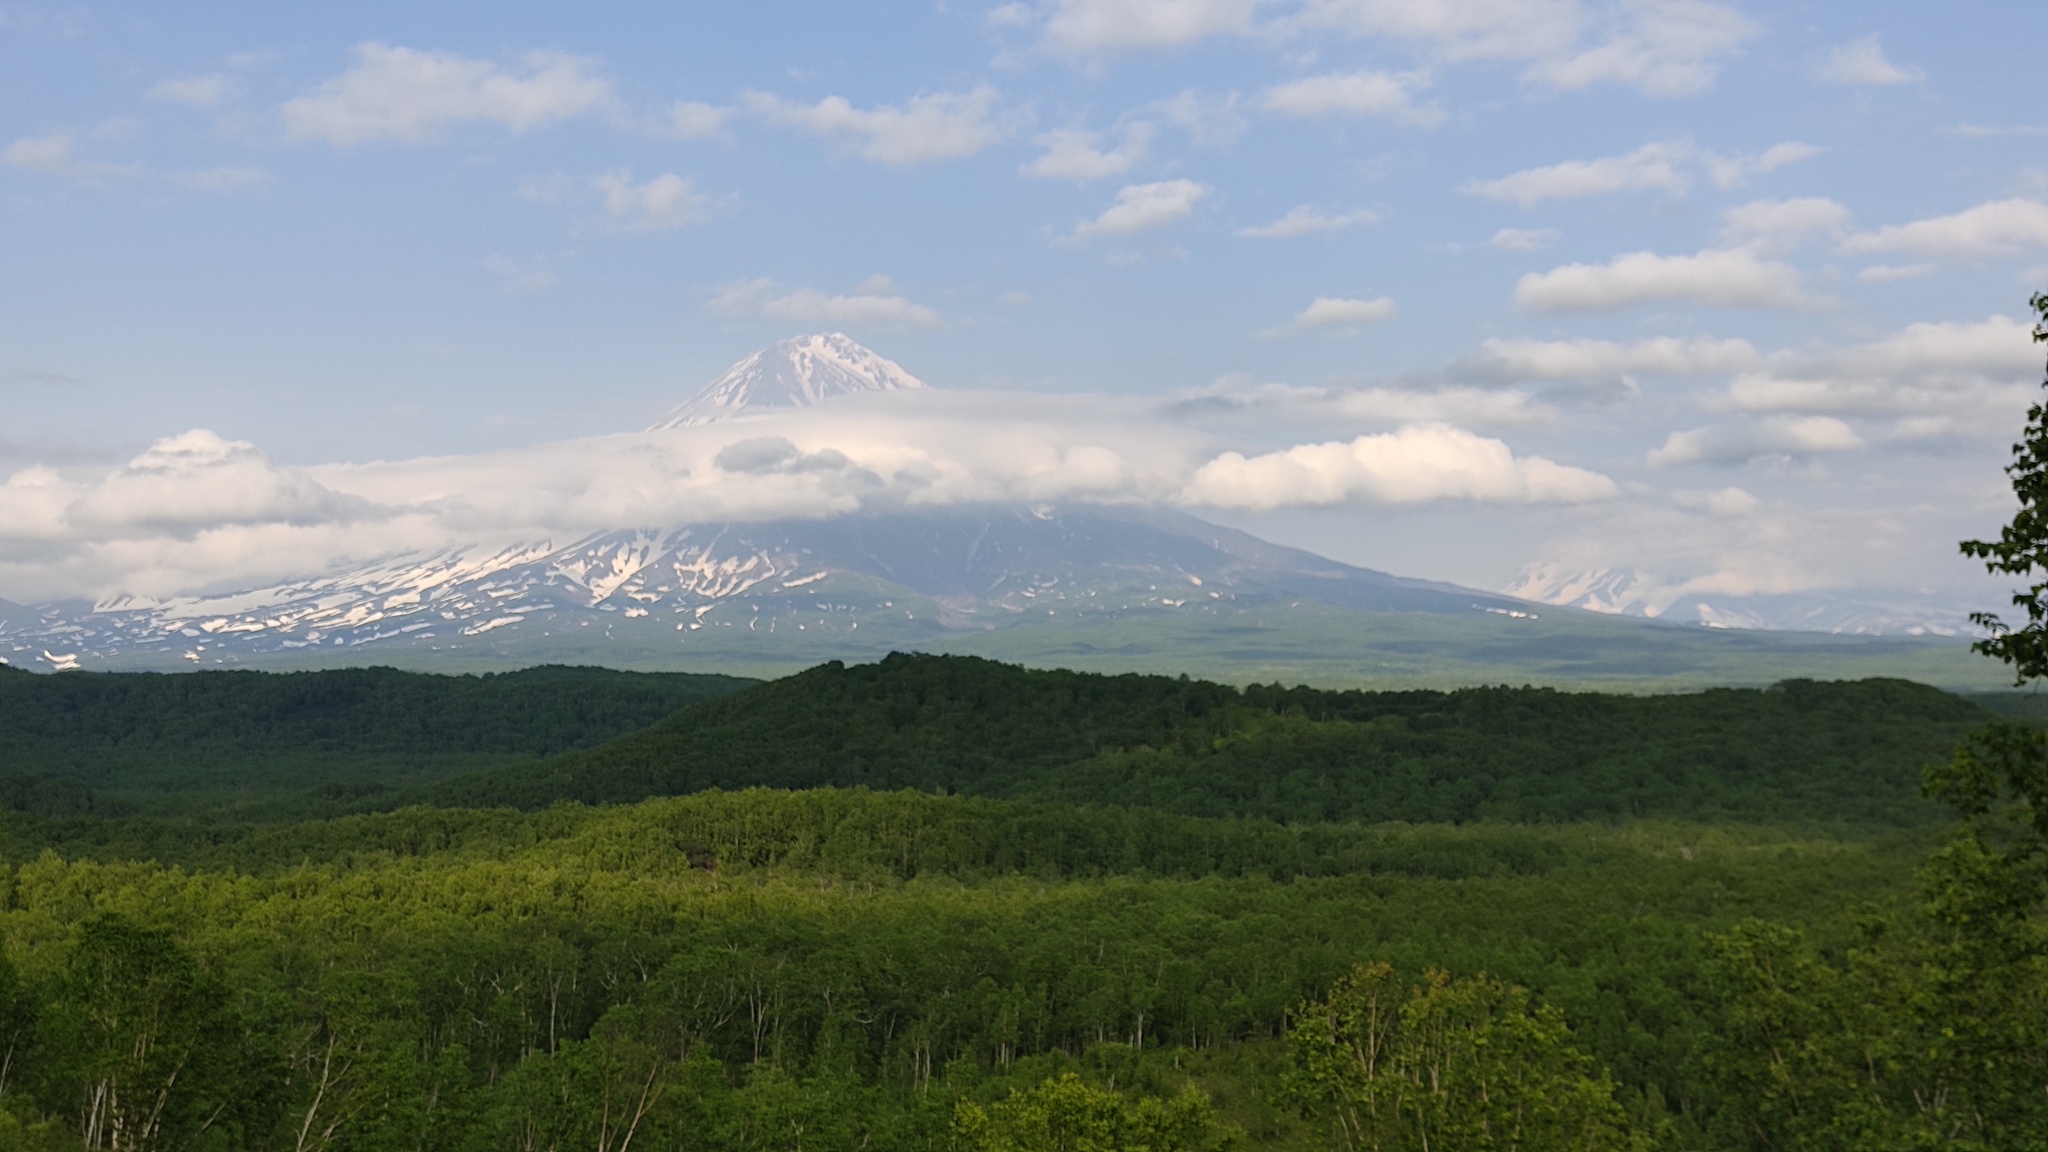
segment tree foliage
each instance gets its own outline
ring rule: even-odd
[[[970,1100],[958,1104],[953,1129],[961,1152],[1197,1152],[1234,1145],[1233,1134],[1216,1120],[1206,1095],[1191,1086],[1172,1099],[1143,1097],[1133,1100],[1112,1088],[1092,1087],[1071,1071],[1017,1091],[986,1107]]]
[[[1532,1003],[1526,990],[1485,975],[1454,979],[1442,969],[1430,969],[1418,986],[1409,984],[1387,963],[1355,964],[1331,989],[1326,999],[1302,1004],[1289,1034],[1298,1064],[1291,1090],[1306,1104],[1329,1118],[1347,1150],[1359,1152],[1425,1152],[1433,1148],[1538,1152],[1634,1152],[1654,1146],[1649,1136],[1632,1131],[1611,1078],[1573,1044],[1570,1032],[1556,1007]]]
[[[2026,612],[2025,624],[2012,628],[1994,613],[1974,613],[1971,619],[1994,633],[1974,646],[1976,650],[2012,666],[2017,683],[2048,675],[2048,402],[2037,402],[2029,409],[2022,439],[2012,447],[2013,460],[2006,469],[2020,507],[1995,541],[1969,540],[1960,545],[1963,554],[1984,560],[1988,571],[2033,579],[2028,589],[2014,593],[2011,603]],[[2036,342],[2048,342],[2048,294],[2036,294],[2028,301],[2040,319],[2033,333]]]

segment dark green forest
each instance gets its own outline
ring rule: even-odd
[[[1361,693],[1029,670],[968,658],[903,655],[766,682],[552,668],[487,678],[389,672],[0,675],[0,768],[8,772],[0,874],[0,1149],[660,1149],[1739,1148],[2038,1147],[2047,1085],[2040,842],[2023,770],[2039,739],[2024,697],[1986,701],[2021,719],[2001,729],[1981,704],[1906,682],[1812,683],[1666,696],[1578,694],[1528,688]]]
[[[295,793],[289,815],[304,815],[323,802],[337,806],[437,776],[590,747],[648,726],[689,704],[748,686],[751,680],[712,675],[626,673],[597,668],[539,667],[502,675],[432,676],[375,668],[272,674],[236,671],[157,675],[87,674],[49,677],[0,666],[0,808],[46,815],[100,815],[177,812],[252,815],[247,809]]]

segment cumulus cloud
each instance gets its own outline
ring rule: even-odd
[[[1753,515],[1763,504],[1756,496],[1738,487],[1730,486],[1712,491],[1680,491],[1673,494],[1674,502],[1681,507],[1704,512],[1711,516],[1726,519],[1742,518]]]
[[[1488,241],[1489,245],[1500,250],[1524,253],[1532,253],[1547,248],[1561,238],[1562,233],[1554,229],[1538,229],[1534,230],[1507,228],[1501,228]]]
[[[1612,0],[1588,4],[1533,0],[1491,0],[1485,3],[1450,4],[1424,0],[1050,0],[1042,5],[1004,4],[990,14],[992,25],[1036,31],[1044,48],[1058,56],[1098,61],[1134,51],[1178,49],[1218,35],[1280,42],[1330,33],[1409,49],[1433,61],[1501,60],[1525,62],[1524,80],[1541,87],[1570,90],[1608,83],[1626,85],[1656,96],[1688,95],[1710,87],[1722,61],[1756,33],[1755,25],[1732,7],[1703,0],[1664,0],[1658,4]]]
[[[50,176],[86,182],[141,175],[140,165],[116,165],[93,161],[79,155],[72,136],[64,131],[41,136],[17,139],[0,152],[0,165]]]
[[[1769,173],[1783,166],[1805,160],[1819,154],[1820,149],[1800,142],[1786,142],[1775,145],[1759,154],[1723,157],[1703,152],[1702,158],[1712,183],[1718,188],[1725,190],[1740,187],[1753,177]]]
[[[636,185],[628,171],[618,170],[596,177],[590,184],[602,196],[606,216],[615,226],[630,231],[641,232],[670,230],[703,222],[708,216],[713,199],[697,190],[691,180],[672,174],[665,174]]]
[[[1872,283],[1886,283],[1918,278],[1926,275],[1934,271],[1935,266],[1929,262],[1909,265],[1872,265],[1858,271],[1857,280]]]
[[[1839,234],[1846,229],[1851,214],[1846,207],[1829,198],[1816,197],[1784,200],[1757,200],[1723,212],[1724,225],[1723,236],[1728,242],[1758,244],[1768,248],[1790,247],[1811,234]]]
[[[314,539],[371,538],[389,522],[390,510],[326,487],[303,470],[281,467],[251,444],[197,429],[159,440],[122,467],[95,479],[73,479],[45,466],[17,471],[0,486],[0,573],[33,595],[93,595],[128,587],[200,587],[224,578],[279,576],[336,559],[334,552],[296,546]]]
[[[1721,306],[1792,308],[1809,303],[1801,292],[1798,272],[1786,263],[1764,260],[1748,249],[1708,250],[1689,256],[1662,256],[1649,252],[1630,253],[1600,265],[1573,263],[1542,273],[1525,274],[1517,282],[1514,299],[1521,306],[1541,311],[1605,311],[1661,300],[1683,300]]]
[[[1239,109],[1241,96],[1235,91],[1214,95],[1206,95],[1195,89],[1186,89],[1173,96],[1155,101],[1146,106],[1145,112],[1183,131],[1194,146],[1209,148],[1226,147],[1239,139],[1249,125]]]
[[[1526,208],[1548,199],[1572,199],[1630,191],[1660,190],[1676,194],[1684,193],[1691,183],[1680,167],[1694,155],[1689,145],[1653,142],[1625,155],[1586,161],[1570,161],[1522,170],[1496,180],[1468,182],[1463,189],[1470,195],[1517,203]]]
[[[1883,50],[1879,35],[1873,34],[1830,49],[1822,56],[1816,70],[1817,78],[1824,83],[1841,86],[1890,86],[1917,82],[1925,79],[1925,72],[1916,66],[1901,66],[1889,60]]]
[[[1981,322],[1921,322],[1867,344],[1839,349],[1779,353],[1735,377],[1716,401],[1719,406],[1750,413],[1804,413],[1849,416],[1920,416],[1961,417],[1981,435],[2004,436],[2011,420],[2023,412],[2038,382],[2041,359],[2027,324],[1997,314]]]
[[[1260,0],[1058,0],[1041,22],[1046,43],[1058,53],[1072,56],[1095,56],[1132,50],[1179,47],[1217,34],[1250,32]],[[1028,11],[1014,14],[1021,24],[1033,22]]]
[[[1863,448],[1864,442],[1849,425],[1834,417],[1806,416],[1802,417],[1769,417],[1728,425],[1715,425],[1671,433],[1664,445],[1647,453],[1647,462],[1656,467],[1698,463],[1731,464],[1766,458],[1808,459],[1819,455]]]
[[[1119,190],[1115,203],[1094,219],[1076,224],[1070,239],[1078,242],[1094,236],[1108,235],[1112,236],[1127,235],[1163,227],[1186,219],[1209,191],[1205,186],[1187,179],[1130,185]]]
[[[1718,61],[1734,53],[1757,32],[1755,24],[1733,8],[1700,0],[1668,0],[1662,3],[1624,5],[1619,11],[1622,18],[1604,40],[1563,56],[1542,61],[1530,70],[1530,78],[1560,89],[1576,90],[1604,82],[1632,86],[1650,96],[1670,97],[1694,95],[1711,87],[1718,75]]]
[[[1304,205],[1295,208],[1271,223],[1239,230],[1236,235],[1241,237],[1269,239],[1287,239],[1377,223],[1380,216],[1369,210],[1361,209],[1346,213],[1329,214],[1311,206]]]
[[[2032,137],[2048,135],[2048,125],[1979,125],[1965,122],[1957,124],[1952,130],[1953,134],[1966,138],[1976,139],[2010,137]]]
[[[196,109],[205,110],[215,108],[236,93],[239,86],[233,77],[223,74],[213,74],[205,76],[169,79],[152,86],[146,94],[149,99],[160,102],[177,104]]]
[[[249,167],[221,167],[192,172],[171,174],[168,178],[171,182],[185,187],[211,191],[229,192],[263,187],[274,181],[274,176],[264,169]]]
[[[972,156],[1004,137],[1010,126],[995,113],[998,92],[986,83],[968,92],[941,92],[917,95],[901,106],[885,105],[859,110],[843,97],[831,96],[809,105],[766,93],[748,92],[744,99],[749,110],[774,124],[801,129],[837,142],[866,159],[888,165],[907,166]]]
[[[690,140],[711,138],[719,135],[735,110],[730,108],[692,101],[676,101],[658,123],[661,134],[677,139]]]
[[[1205,388],[1183,393],[1164,407],[1166,414],[1193,421],[1212,415],[1227,419],[1232,427],[1240,427],[1245,416],[1253,414],[1321,423],[1337,420],[1387,426],[1442,423],[1462,426],[1523,427],[1555,423],[1556,412],[1523,391],[1493,387],[1448,386],[1432,388],[1412,388],[1381,386],[1304,386],[1225,379]]]
[[[529,293],[543,291],[554,284],[558,278],[552,268],[543,263],[522,262],[503,254],[493,254],[480,261],[484,269],[500,279],[503,290],[508,293]]]
[[[285,103],[282,110],[288,137],[345,146],[387,140],[421,144],[441,139],[452,125],[491,122],[521,132],[609,108],[615,102],[609,82],[596,74],[597,60],[555,52],[526,53],[520,68],[507,70],[489,61],[370,42],[356,48],[356,67]]]
[[[1756,367],[1764,359],[1747,340],[1735,339],[1655,337],[1627,343],[1589,339],[1550,341],[1488,339],[1480,348],[1453,362],[1449,371],[1455,378],[1502,382],[1588,380],[1634,373],[1677,376],[1714,375]]]
[[[281,467],[249,442],[228,440],[209,430],[197,429],[159,440],[120,470],[85,491],[65,511],[67,521],[84,528],[106,530],[186,530],[230,524],[301,524],[352,519],[370,512],[368,504],[326,489],[302,471]]]
[[[1256,511],[1350,503],[1400,505],[1452,499],[1495,504],[1581,503],[1612,498],[1619,491],[1608,477],[1538,457],[1516,457],[1504,442],[1445,425],[1418,425],[1383,434],[1362,436],[1351,441],[1303,445],[1252,457],[1228,451],[1198,468],[1179,498],[1185,504]]]
[[[2024,197],[1985,203],[1952,215],[1932,218],[1856,234],[1845,241],[1844,250],[1853,253],[1906,252],[1939,258],[2001,255],[2032,247],[2048,247],[2048,204]]]
[[[1317,297],[1285,326],[1265,331],[1260,335],[1268,337],[1291,335],[1326,329],[1354,330],[1390,319],[1398,311],[1395,301],[1387,295],[1369,299]]]
[[[1467,194],[1516,203],[1527,209],[1544,200],[1575,199],[1629,192],[1660,191],[1679,196],[1691,187],[1694,171],[1702,171],[1718,189],[1736,188],[1752,177],[1816,155],[1820,150],[1798,142],[1780,143],[1759,154],[1724,156],[1700,149],[1688,140],[1652,142],[1623,155],[1533,167],[1493,180],[1470,180],[1463,189]]]
[[[788,290],[767,277],[724,285],[707,305],[714,313],[734,318],[759,318],[787,320],[799,323],[894,328],[938,328],[945,322],[936,310],[908,299],[886,277],[874,277],[846,294],[831,294],[811,288]]]
[[[1038,158],[1023,165],[1020,170],[1026,175],[1084,183],[1122,174],[1146,157],[1151,133],[1149,125],[1140,122],[1125,126],[1120,142],[1114,148],[1105,148],[1102,134],[1079,129],[1060,129],[1040,135],[1034,141],[1045,151]]]
[[[1350,73],[1330,74],[1302,79],[1268,88],[1261,98],[1261,105],[1267,111],[1296,117],[1347,116],[1369,116],[1395,123],[1419,127],[1433,127],[1444,119],[1441,108],[1415,105],[1414,95],[1431,84],[1427,73],[1398,74],[1365,70]]]

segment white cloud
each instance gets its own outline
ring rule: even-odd
[[[1260,335],[1268,337],[1288,335],[1329,328],[1354,329],[1378,323],[1391,318],[1398,310],[1395,301],[1387,295],[1369,299],[1317,297],[1285,326],[1265,331]]]
[[[1608,477],[1538,457],[1516,457],[1504,442],[1445,425],[1430,423],[1342,442],[1308,444],[1248,458],[1229,451],[1201,466],[1178,498],[1189,505],[1262,511],[1287,507],[1328,506],[1348,503],[1398,505],[1454,500],[1493,504],[1582,503],[1613,498],[1619,491]]]
[[[1260,98],[1264,110],[1297,117],[1340,116],[1371,116],[1394,123],[1429,128],[1443,121],[1443,112],[1435,106],[1418,106],[1412,101],[1416,92],[1429,86],[1430,80],[1426,73],[1395,74],[1370,70],[1310,77],[1271,87]]]
[[[1562,237],[1562,233],[1555,229],[1539,229],[1533,230],[1501,228],[1487,241],[1490,246],[1506,251],[1532,253],[1549,247]]]
[[[1904,251],[1938,258],[1998,255],[2029,247],[2048,247],[2048,204],[2024,198],[2011,198],[1977,206],[1951,215],[1882,228],[1850,237],[1843,247],[1853,253]]]
[[[222,167],[172,175],[172,182],[188,187],[213,191],[232,191],[262,187],[274,182],[274,176],[264,169],[248,167]]]
[[[1149,125],[1139,122],[1126,126],[1120,143],[1114,149],[1104,149],[1102,134],[1079,129],[1061,129],[1042,134],[1034,140],[1045,152],[1020,168],[1023,173],[1034,177],[1060,179],[1083,183],[1123,174],[1146,156],[1151,132]]]
[[[672,138],[688,140],[712,138],[720,134],[734,110],[730,108],[692,101],[676,101],[661,120],[660,133]]]
[[[151,87],[146,94],[149,99],[203,110],[217,107],[237,91],[238,83],[234,78],[224,74],[213,74],[206,76],[168,79]]]
[[[1680,167],[1695,155],[1690,145],[1681,143],[1651,143],[1625,155],[1585,161],[1573,161],[1522,170],[1497,180],[1468,182],[1463,188],[1467,193],[1491,199],[1514,202],[1526,208],[1547,199],[1574,199],[1620,192],[1657,190],[1681,195],[1691,184]]]
[[[1763,358],[1747,340],[1733,339],[1656,337],[1625,343],[1581,338],[1567,341],[1544,341],[1487,339],[1480,348],[1452,363],[1450,371],[1454,377],[1497,381],[1586,380],[1635,373],[1658,375],[1711,375],[1757,367]]]
[[[2027,325],[2004,316],[1993,316],[1980,323],[1915,323],[1870,344],[1841,349],[1777,353],[1759,366],[1736,377],[1717,401],[1720,406],[1753,413],[1821,413],[1843,415],[1906,415],[1965,416],[1983,435],[2004,436],[2009,422],[2023,411],[2038,382],[2041,360]]]
[[[763,278],[724,285],[708,305],[711,311],[724,316],[787,320],[799,323],[892,328],[938,328],[945,322],[936,310],[905,298],[885,277],[875,277],[848,294],[829,294],[816,289],[785,290],[771,279]]]
[[[1738,487],[1730,486],[1713,491],[1680,491],[1673,494],[1674,502],[1681,507],[1704,512],[1717,518],[1730,519],[1748,517],[1758,510],[1762,503],[1756,496]]]
[[[1346,213],[1329,214],[1311,206],[1304,205],[1295,208],[1271,223],[1239,230],[1236,235],[1242,237],[1268,239],[1287,239],[1377,223],[1380,216],[1369,210],[1361,209]]]
[[[1496,180],[1467,182],[1463,190],[1468,194],[1517,203],[1526,208],[1544,200],[1581,198],[1627,192],[1658,191],[1680,196],[1690,188],[1694,169],[1702,169],[1715,186],[1724,190],[1738,187],[1751,178],[1817,155],[1820,149],[1798,142],[1783,142],[1755,155],[1722,156],[1700,149],[1688,140],[1649,143],[1627,154],[1584,161],[1572,161],[1526,169]]]
[[[1922,277],[1934,271],[1935,265],[1928,263],[1907,265],[1873,265],[1859,270],[1856,277],[1860,281],[1874,283],[1889,283]]]
[[[672,174],[664,174],[641,184],[634,184],[629,172],[620,170],[604,174],[592,180],[591,187],[602,195],[606,217],[618,227],[635,232],[670,230],[703,222],[708,216],[712,201],[710,197],[698,191],[691,180]]]
[[[1250,32],[1260,0],[1056,0],[1041,22],[1046,42],[1055,52],[1070,56],[1095,56],[1132,50],[1180,47],[1217,34]],[[1030,16],[1018,14],[1027,23]]]
[[[87,160],[78,155],[71,134],[58,132],[42,136],[17,139],[0,152],[0,165],[57,177],[85,182],[141,175],[140,165],[113,165]]]
[[[2014,125],[1990,126],[1965,123],[1959,123],[1952,131],[1956,135],[1968,138],[2029,137],[2048,135],[2048,125]]]
[[[492,254],[480,262],[485,270],[500,278],[502,289],[508,293],[527,293],[543,291],[557,281],[557,275],[544,264],[522,262],[502,254]]]
[[[1846,230],[1851,214],[1846,207],[1829,198],[1814,197],[1783,200],[1757,200],[1725,211],[1723,237],[1732,244],[1752,243],[1767,249],[1790,247],[1806,236],[1816,233],[1838,234]]]
[[[247,441],[228,441],[212,431],[197,429],[158,441],[118,471],[85,492],[64,511],[68,522],[86,529],[179,531],[230,524],[286,523],[299,524],[354,519],[372,511],[364,502],[330,491],[300,470],[281,467]]]
[[[1717,77],[1719,60],[1735,53],[1757,30],[1755,24],[1731,7],[1699,0],[1664,0],[1660,2],[1623,4],[1613,9],[1617,26],[1601,41],[1564,56],[1541,61],[1530,70],[1530,78],[1558,89],[1575,90],[1601,83],[1626,84],[1654,97],[1690,96],[1710,88]]]
[[[1517,281],[1514,298],[1520,306],[1545,311],[1601,311],[1661,300],[1685,300],[1709,305],[1785,308],[1798,307],[1808,303],[1800,290],[1798,273],[1790,265],[1762,259],[1747,249],[1709,250],[1690,256],[1662,256],[1649,252],[1629,253],[1602,265],[1571,264],[1543,273],[1526,274]]]
[[[1820,149],[1800,142],[1785,142],[1773,146],[1758,155],[1739,155],[1723,158],[1707,152],[1701,157],[1716,188],[1727,190],[1742,186],[1752,177],[1769,173],[1788,164],[1799,162],[1819,154]]]
[[[1817,78],[1825,83],[1842,86],[1890,86],[1917,82],[1925,79],[1925,72],[1916,66],[1903,67],[1892,62],[1885,55],[1878,34],[1873,34],[1831,49],[1822,56],[1816,71]]]
[[[609,108],[614,102],[609,82],[595,74],[596,60],[554,52],[526,53],[521,70],[506,70],[488,61],[372,43],[358,46],[356,67],[285,103],[282,112],[290,139],[315,139],[342,146],[385,140],[422,144],[442,138],[450,126],[468,123],[497,123],[517,133]]]
[[[1446,3],[1435,0],[1051,0],[1037,10],[1012,2],[990,13],[992,25],[1038,30],[1045,48],[1062,57],[1096,59],[1139,50],[1173,50],[1213,36],[1240,36],[1278,42],[1330,33],[1409,46],[1429,58],[1447,63],[1484,59],[1528,62],[1525,79],[1541,87],[1572,90],[1605,83],[1624,84],[1659,97],[1701,92],[1713,83],[1719,63],[1755,34],[1756,26],[1732,7],[1703,0],[1611,0],[1592,3],[1516,0]]]
[[[1824,416],[1768,417],[1735,425],[1719,425],[1671,433],[1663,446],[1648,453],[1647,462],[1656,467],[1698,463],[1731,464],[1766,458],[1806,458],[1862,448],[1865,442],[1842,420]]]
[[[1234,91],[1215,96],[1207,96],[1192,88],[1147,105],[1146,110],[1186,133],[1191,143],[1197,147],[1212,148],[1226,147],[1236,142],[1249,125],[1239,110],[1240,96]]]
[[[1128,235],[1173,224],[1189,217],[1197,204],[1209,191],[1204,185],[1185,179],[1126,186],[1119,190],[1115,203],[1094,219],[1077,224],[1071,238],[1076,241],[1099,235]]]
[[[1322,425],[1334,420],[1384,425],[1447,423],[1463,426],[1522,427],[1555,423],[1556,412],[1524,392],[1503,388],[1454,386],[1423,389],[1379,386],[1352,387],[1338,386],[1305,387],[1276,383],[1254,383],[1226,378],[1207,388],[1185,393],[1165,406],[1165,412],[1176,417],[1199,421],[1206,416],[1225,416],[1228,429],[1242,428],[1245,414],[1256,413]]]
[[[972,156],[1005,136],[1010,126],[994,114],[998,92],[986,83],[968,92],[940,92],[915,96],[902,107],[885,105],[866,110],[855,108],[844,97],[830,96],[810,106],[758,91],[745,94],[748,109],[777,125],[799,128],[842,143],[866,159],[890,165],[911,165]]]

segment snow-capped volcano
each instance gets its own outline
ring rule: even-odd
[[[917,512],[605,532],[574,541],[460,548],[393,557],[347,571],[225,594],[24,609],[0,603],[0,662],[49,670],[151,668],[326,658],[425,660],[505,653],[531,660],[680,659],[717,655],[733,660],[855,658],[1023,625],[1095,632],[1119,626],[1221,627],[1247,612],[1283,617],[1305,603],[1381,613],[1524,617],[1506,597],[1355,568],[1165,510],[1038,506],[925,509]]]
[[[867,392],[921,389],[928,386],[899,366],[840,333],[802,336],[784,340],[743,359],[708,386],[648,428],[649,432],[708,424],[750,409],[807,407],[837,396]]]

